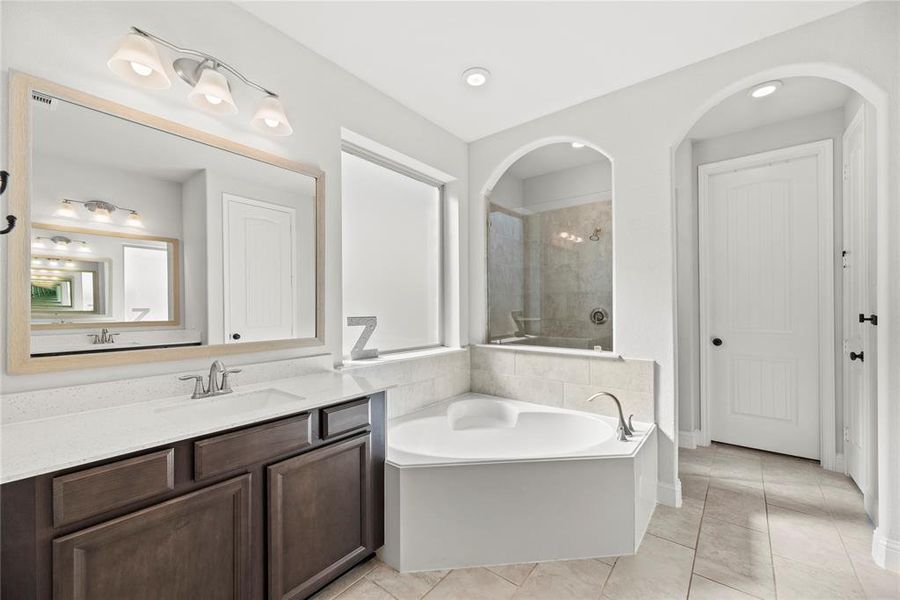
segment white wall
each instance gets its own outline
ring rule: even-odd
[[[326,172],[326,347],[336,362],[341,356],[341,247],[340,164],[341,130],[343,126],[456,177],[444,189],[448,204],[459,209],[463,226],[452,247],[461,266],[459,281],[453,286],[462,304],[460,323],[467,322],[468,302],[466,169],[467,150],[465,143],[267,25],[263,24],[234,4],[222,2],[107,2],[3,2],[0,6],[2,27],[3,123],[7,122],[6,80],[9,69],[19,70],[292,159],[317,165]],[[128,26],[137,25],[182,45],[200,48],[238,67],[254,79],[279,92],[295,131],[288,138],[274,138],[257,133],[248,123],[258,97],[236,86],[234,91],[242,112],[233,118],[219,118],[193,109],[186,101],[187,87],[173,75],[173,88],[159,93],[134,87],[115,77],[105,65]],[[180,372],[205,366],[206,359],[58,373],[53,375],[3,376],[3,392],[60,386],[91,381],[110,381],[142,375]],[[229,357],[229,364],[321,353],[322,347]],[[2,135],[0,164],[6,164],[6,135]],[[467,329],[463,328],[453,337],[467,343]],[[5,306],[5,289],[0,289],[0,300]]]
[[[698,166],[705,164],[826,139],[833,140],[834,248],[840,250],[842,237],[841,186],[841,137],[844,127],[844,108],[832,110],[719,137],[694,141],[688,154],[689,165],[679,161],[680,154],[688,150],[676,151],[676,178],[690,195],[689,202],[682,203],[683,198],[679,198],[678,209],[677,253],[678,257],[678,314],[685,317],[679,323],[678,365],[679,389],[679,428],[684,432],[691,432],[700,428],[699,389],[699,349],[702,342],[699,338],[698,220]],[[841,336],[842,322],[840,285],[841,277],[839,261],[835,260],[836,301],[835,306],[836,388],[837,394],[835,439],[839,453],[842,446],[843,409],[840,402],[841,378]]]
[[[897,95],[897,6],[891,3],[867,3],[844,12],[558,112],[470,143],[469,174],[472,215],[482,215],[483,192],[492,185],[504,168],[541,140],[579,139],[603,151],[613,161],[615,174],[614,250],[616,325],[614,348],[627,357],[653,359],[657,364],[656,411],[660,432],[660,477],[663,483],[676,486],[678,419],[675,394],[675,248],[672,191],[672,152],[695,121],[707,110],[711,98],[739,81],[784,65],[809,63],[834,64],[861,73],[886,91]],[[470,337],[481,341],[485,327],[484,264],[472,260]],[[484,256],[484,225],[480,217],[470,220],[471,242],[470,255]],[[900,395],[900,373],[885,383],[893,394]],[[896,277],[890,296],[900,303],[900,278]],[[897,139],[896,116],[897,98],[893,99],[893,144]],[[900,208],[889,216],[892,227],[900,227]],[[900,432],[900,410],[890,416]],[[890,183],[895,193],[899,181],[895,173]],[[896,351],[900,353],[900,327],[898,323]]]
[[[505,172],[496,184],[490,194],[490,201],[503,207],[514,210],[519,209],[523,206],[524,198],[523,180],[509,172]]]
[[[576,204],[610,199],[612,194],[612,180],[611,163],[605,160],[523,179],[523,207],[534,212]]]

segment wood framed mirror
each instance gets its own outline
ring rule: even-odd
[[[19,217],[19,225],[8,240],[8,372],[31,373],[256,352],[324,344],[324,173],[318,168],[265,152],[19,72],[10,73],[10,162],[9,211]]]

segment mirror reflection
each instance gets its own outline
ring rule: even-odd
[[[32,356],[316,337],[316,178],[50,96],[32,94],[31,223],[31,304]]]
[[[488,199],[488,338],[490,343],[517,344],[612,351],[612,164],[605,155],[578,143],[556,143],[533,150],[511,165],[490,192]]]

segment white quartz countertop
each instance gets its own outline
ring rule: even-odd
[[[187,439],[297,413],[383,391],[391,386],[371,384],[366,378],[329,371],[234,387],[234,393],[206,399],[192,400],[186,395],[3,425],[0,429],[0,484],[73,467]],[[275,390],[270,396],[278,401],[266,401],[266,394],[248,395],[244,404],[240,396],[266,390]]]

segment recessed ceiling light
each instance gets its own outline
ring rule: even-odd
[[[473,67],[465,70],[463,73],[463,78],[466,84],[472,87],[480,87],[486,84],[491,73],[486,69],[482,67]]]
[[[572,142],[571,144],[572,148],[579,149],[580,149],[585,147],[585,144],[580,142]]]
[[[773,81],[769,81],[758,85],[751,89],[750,94],[753,98],[762,98],[771,95],[783,85],[783,81],[775,80]]]

